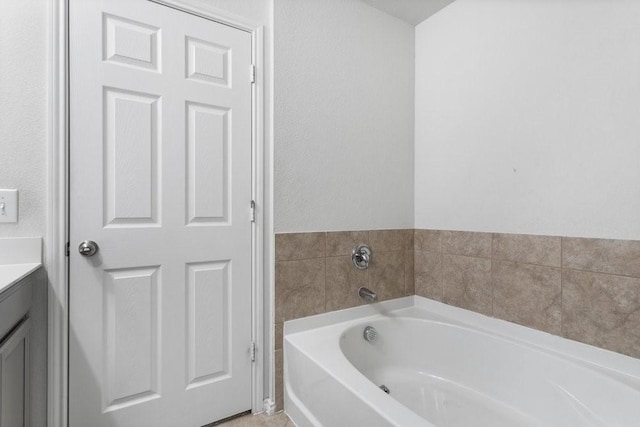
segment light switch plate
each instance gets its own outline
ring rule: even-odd
[[[0,223],[14,223],[18,222],[18,190],[12,189],[7,190],[5,189],[0,189]]]

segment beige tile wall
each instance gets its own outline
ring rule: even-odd
[[[364,304],[357,295],[358,287],[365,286],[377,292],[381,301],[416,294],[452,305],[640,358],[640,241],[607,240],[507,234],[430,230],[378,230],[371,231],[277,234],[276,239],[276,305],[275,309],[276,353],[276,397],[278,408],[282,407],[282,331],[283,321]],[[362,271],[352,267],[350,255],[352,250],[358,243],[367,243],[372,247],[373,256],[370,269]]]
[[[640,359],[640,241],[630,241],[487,233],[428,230],[415,230],[415,256],[416,294],[463,308],[632,356]]]
[[[276,295],[275,320],[276,342],[276,401],[278,408],[282,408],[283,395],[282,384],[282,330],[284,321],[365,304],[358,296],[358,290],[362,285],[376,291],[381,301],[415,294],[414,283],[413,230],[375,230],[375,231],[331,232],[276,234]],[[358,270],[352,265],[351,256],[352,249],[360,243],[369,244],[372,250],[372,260],[369,270]]]

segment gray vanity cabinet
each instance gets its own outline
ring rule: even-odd
[[[31,274],[0,292],[0,427],[30,427],[32,419],[31,409],[32,357],[32,339],[33,335],[32,324],[33,290],[37,275]]]
[[[30,319],[23,319],[4,339],[0,345],[0,427],[22,427],[30,425],[29,420],[29,348]]]

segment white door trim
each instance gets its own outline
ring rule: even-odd
[[[45,265],[48,272],[49,283],[48,302],[48,336],[47,425],[54,427],[66,427],[68,423],[67,413],[68,393],[68,259],[66,255],[66,247],[68,239],[68,163],[69,107],[68,38],[68,0],[55,0],[50,3],[51,30],[50,79],[50,138],[48,158],[49,171],[48,214],[47,234],[45,241]]]
[[[49,278],[48,315],[48,398],[47,424],[51,427],[68,427],[68,342],[69,320],[68,287],[68,258],[66,254],[69,231],[69,195],[68,191],[69,145],[69,18],[69,0],[54,0],[50,5],[51,32],[50,59],[50,114],[49,177],[48,221],[45,252],[45,262]],[[257,355],[252,374],[252,411],[256,413],[272,409],[274,398],[273,332],[271,322],[273,307],[273,272],[271,267],[274,256],[273,221],[273,183],[271,126],[266,125],[265,83],[264,27],[215,8],[196,5],[188,0],[148,0],[248,32],[252,35],[252,48],[253,62],[257,69],[257,76],[252,92],[252,198],[257,202],[256,219],[252,233],[253,252],[252,257],[252,335],[257,347]]]

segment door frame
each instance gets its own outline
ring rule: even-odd
[[[69,321],[69,153],[69,89],[69,0],[53,0],[49,5],[51,35],[49,71],[50,85],[50,111],[48,169],[47,231],[45,243],[45,260],[49,281],[48,304],[48,345],[47,424],[51,427],[68,427]],[[272,414],[275,408],[274,362],[273,358],[274,336],[272,321],[274,304],[274,271],[273,196],[273,162],[272,125],[267,111],[272,111],[272,104],[265,99],[266,84],[271,86],[272,72],[265,69],[265,51],[264,26],[219,9],[188,0],[147,0],[165,7],[169,7],[250,33],[252,37],[252,58],[257,71],[252,93],[252,198],[256,203],[256,216],[252,231],[252,339],[257,345],[256,360],[252,368],[252,413],[265,412]]]

